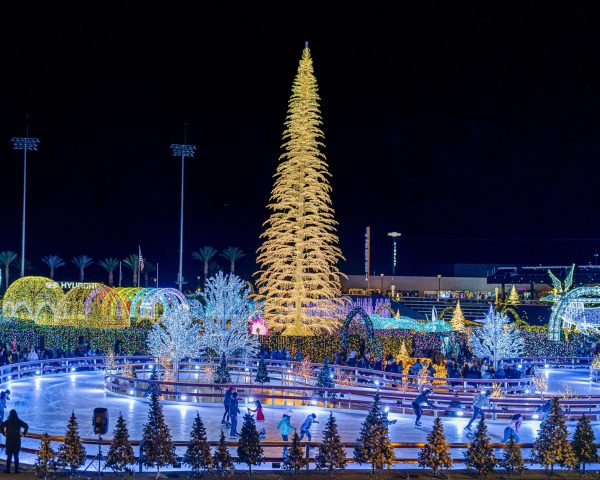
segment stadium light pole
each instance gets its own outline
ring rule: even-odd
[[[182,269],[183,255],[183,236],[184,214],[184,174],[185,158],[188,157],[193,158],[196,150],[196,146],[186,144],[186,135],[184,135],[184,144],[172,144],[170,148],[174,157],[181,157],[181,192],[180,215],[180,231],[179,254],[179,267],[177,283],[180,291],[182,291],[183,279]]]
[[[392,276],[395,276],[395,272],[397,260],[396,240],[401,236],[401,233],[397,232],[393,231],[395,232],[390,232],[386,235],[390,237],[391,237],[393,242],[393,263]]]
[[[36,150],[39,143],[39,138],[29,137],[27,128],[27,137],[12,137],[11,141],[14,150],[23,150],[23,191],[22,214],[22,228],[21,251],[21,255],[20,276],[23,277],[25,272],[25,257],[26,235],[26,201],[27,171],[27,150]]]

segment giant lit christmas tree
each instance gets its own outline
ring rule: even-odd
[[[312,335],[323,330],[332,332],[339,324],[338,312],[339,280],[341,275],[336,264],[342,257],[338,244],[334,211],[331,204],[328,166],[325,156],[321,151],[323,141],[317,84],[310,52],[307,46],[303,52],[296,77],[293,84],[285,126],[283,150],[275,176],[275,181],[268,207],[272,214],[265,223],[266,229],[261,237],[264,241],[258,252],[257,260],[260,266],[257,283],[260,296],[264,298],[265,317],[270,327],[281,331],[285,335]]]

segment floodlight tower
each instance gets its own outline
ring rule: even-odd
[[[26,197],[27,175],[27,150],[36,150],[39,143],[39,138],[28,137],[28,127],[27,129],[27,136],[23,137],[12,137],[11,141],[14,150],[23,150],[23,192],[22,215],[22,228],[21,251],[21,255],[20,276],[23,277],[25,270],[25,257],[26,235]]]
[[[174,157],[181,157],[181,192],[180,215],[180,232],[179,255],[179,267],[177,283],[180,291],[182,291],[183,279],[182,269],[183,255],[183,235],[184,213],[184,172],[185,158],[188,157],[193,158],[196,150],[196,146],[186,144],[187,136],[188,135],[184,134],[184,144],[172,144],[170,148]]]
[[[396,240],[401,236],[401,233],[397,232],[393,231],[395,232],[390,232],[386,235],[390,237],[391,237],[393,242],[393,263],[392,276],[395,276],[395,272],[397,260]]]

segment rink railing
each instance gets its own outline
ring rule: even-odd
[[[423,448],[424,442],[390,442],[396,456],[394,464],[418,464],[417,450]],[[266,471],[269,463],[281,464],[283,460],[281,453],[284,446],[291,447],[292,441],[277,441],[261,440],[260,445],[265,449],[264,466],[260,471]],[[102,445],[104,451],[111,443],[110,439],[86,438],[81,438],[82,443],[88,447],[87,460],[94,459],[99,444]],[[463,442],[447,443],[451,451],[453,464],[465,464],[463,452],[471,444]],[[302,445],[309,463],[307,470],[315,463],[315,456],[318,452],[319,441],[303,441]],[[182,459],[185,447],[189,446],[189,441],[182,441],[174,440],[178,465],[182,465]],[[352,450],[360,444],[356,442],[342,442],[341,443],[346,452],[348,464],[355,464],[352,457]],[[139,473],[143,471],[140,460],[140,454],[139,450],[140,440],[135,439],[130,441],[134,448],[135,460],[139,468]],[[231,452],[234,462],[239,466],[235,469],[241,473],[248,468],[244,463],[240,463],[237,455],[237,448]],[[57,444],[64,443],[64,436],[49,436],[50,441]],[[32,454],[39,454],[39,449],[22,446],[21,451]],[[41,441],[43,434],[29,433],[23,437]],[[239,441],[235,440],[226,441],[228,446],[234,448],[239,445]],[[492,448],[505,449],[507,444],[499,443],[492,443]],[[529,449],[533,448],[533,443],[520,443],[521,449]],[[208,441],[210,447],[218,447],[218,441]],[[368,464],[363,464],[365,469],[370,469]],[[5,448],[4,444],[0,443],[0,448]],[[277,464],[271,468],[280,468]]]
[[[424,407],[424,414],[445,417],[470,416],[474,393],[493,388],[495,394],[503,397],[490,399],[490,411],[494,418],[510,416],[515,413],[521,413],[527,418],[536,418],[538,408],[550,395],[544,398],[536,392],[532,378],[494,380],[408,376],[355,368],[332,366],[336,388],[316,387],[315,375],[300,377],[296,362],[268,361],[268,372],[273,382],[262,385],[254,383],[257,359],[231,359],[228,364],[232,377],[231,386],[237,389],[241,407],[248,405],[257,399],[270,406],[285,408],[304,405],[314,405],[328,408],[361,410],[370,408],[375,390],[379,393],[385,406],[395,413],[412,414],[412,402],[425,381],[434,391],[430,397],[437,408]],[[221,403],[227,385],[199,381],[205,369],[215,367],[220,359],[204,358],[179,363],[179,381],[149,380],[154,364],[152,357],[115,357],[116,369],[105,372],[105,388],[108,392],[130,397],[144,398],[150,384],[157,383],[164,401],[184,404]],[[41,375],[100,370],[105,370],[105,357],[77,357],[16,363],[0,367],[0,382],[4,384],[21,378]],[[586,414],[600,418],[600,395],[586,395],[560,401],[566,413],[571,418]],[[133,369],[137,378],[123,375],[122,368]],[[312,364],[313,374],[317,374],[322,364]],[[347,376],[338,376],[340,371]]]

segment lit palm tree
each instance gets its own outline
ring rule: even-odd
[[[114,271],[119,265],[119,260],[113,257],[109,257],[102,260],[98,263],[101,267],[107,271],[108,275],[108,283],[111,288],[114,284]]]
[[[236,247],[227,247],[220,255],[225,258],[230,262],[230,271],[232,274],[235,273],[235,262],[246,255],[244,253],[240,248]]]
[[[4,251],[0,253],[0,263],[4,267],[5,289],[6,290],[10,284],[9,280],[10,276],[10,267],[15,261],[18,257],[18,254],[12,251]]]
[[[136,287],[138,284],[138,278],[139,258],[139,254],[130,254],[123,260],[123,264],[132,271],[133,286]]]
[[[60,257],[56,255],[49,255],[42,258],[43,262],[49,267],[50,271],[50,279],[54,279],[55,270],[60,267],[65,266],[64,260]]]
[[[81,256],[76,256],[72,258],[71,262],[79,269],[79,281],[84,283],[84,272],[87,267],[94,263],[94,260],[86,255],[79,255]]]
[[[208,276],[209,270],[209,263],[215,256],[218,253],[217,250],[210,246],[206,246],[199,249],[198,252],[193,252],[192,254],[193,258],[203,263],[203,267],[204,277],[205,281]]]

